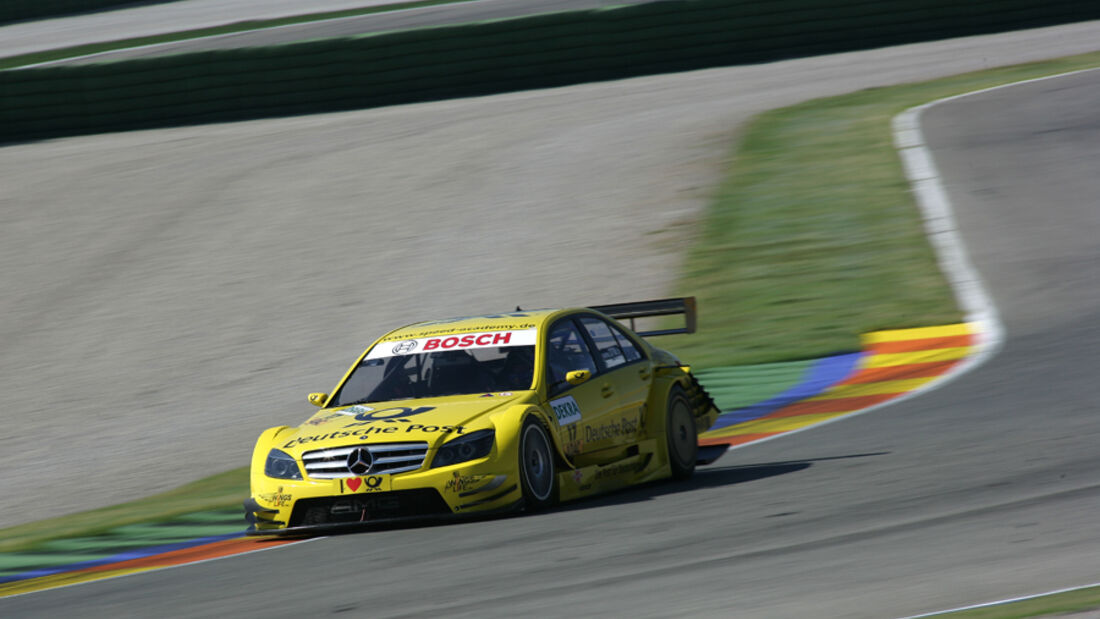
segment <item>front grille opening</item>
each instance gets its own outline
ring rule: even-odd
[[[428,450],[428,443],[424,442],[408,443],[372,444],[353,445],[309,451],[302,455],[307,477],[315,479],[334,479],[365,475],[392,474],[420,469],[423,464]],[[372,463],[370,469],[365,472],[353,472],[348,465],[348,456],[358,449],[366,449],[370,452]]]
[[[451,510],[437,491],[430,488],[333,497],[326,497],[300,500],[296,503],[289,522],[289,527],[349,523],[365,521],[424,516],[437,516],[450,514]]]

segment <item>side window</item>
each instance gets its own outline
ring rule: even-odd
[[[566,319],[558,322],[551,328],[548,338],[547,359],[549,392],[553,394],[567,389],[569,385],[566,380],[566,375],[569,371],[578,370],[589,370],[594,376],[597,372],[597,368],[588,346],[571,319]]]
[[[633,358],[629,357],[620,340],[612,330],[611,326],[603,320],[595,317],[581,317],[581,322],[592,341],[595,345],[600,359],[605,367],[610,370],[641,358],[638,352],[632,345],[631,350]]]
[[[611,329],[615,334],[616,338],[626,357],[627,363],[632,363],[636,361],[641,360],[644,356],[635,344],[623,333],[621,329],[614,325],[611,325]]]

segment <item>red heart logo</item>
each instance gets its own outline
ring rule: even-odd
[[[354,492],[358,490],[362,483],[362,479],[358,478],[351,478],[347,480],[347,484],[348,488]]]

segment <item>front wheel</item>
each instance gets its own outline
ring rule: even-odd
[[[698,452],[698,442],[697,431],[692,409],[686,395],[680,388],[676,386],[670,394],[666,414],[666,439],[668,455],[673,479],[682,480],[690,478],[694,474]]]
[[[531,510],[538,510],[552,505],[557,499],[557,482],[554,453],[550,439],[544,426],[534,417],[527,417],[521,429],[519,448],[521,485],[526,507]]]

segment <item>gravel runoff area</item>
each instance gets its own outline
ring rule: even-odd
[[[0,148],[0,285],[6,292],[0,299],[0,388],[9,395],[0,445],[0,495],[8,497],[0,527],[133,499],[247,463],[255,436],[269,425],[299,422],[310,413],[306,392],[329,389],[357,353],[384,330],[418,319],[515,308],[637,300],[671,293],[683,250],[722,168],[738,126],[757,112],[816,97],[1094,50],[1100,37],[1100,21],[1068,26],[773,63],[374,110],[54,140]]]

